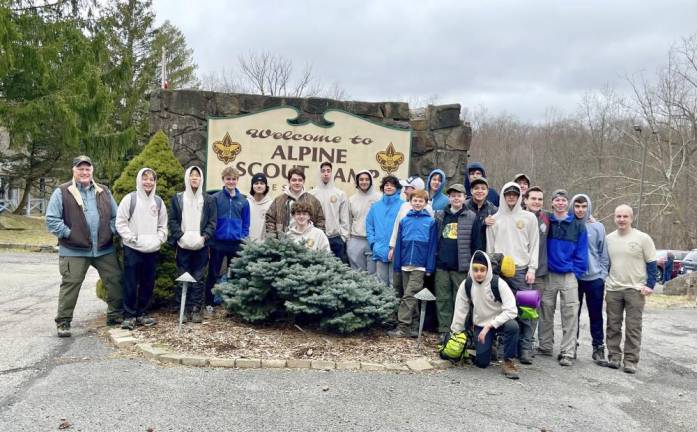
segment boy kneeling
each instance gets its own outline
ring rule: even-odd
[[[515,360],[517,356],[518,338],[519,329],[516,320],[518,314],[515,297],[510,288],[503,279],[493,275],[491,262],[487,254],[481,251],[475,251],[470,264],[468,279],[471,279],[471,290],[468,296],[466,285],[468,280],[461,282],[456,298],[454,314],[451,329],[454,334],[466,330],[466,322],[473,324],[476,349],[474,364],[482,369],[489,366],[491,359],[491,349],[496,333],[503,333],[504,355],[503,372],[506,377],[512,379],[518,379],[518,370]]]

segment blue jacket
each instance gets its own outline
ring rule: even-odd
[[[434,169],[428,176],[426,184],[426,188],[430,196],[430,185],[431,179],[435,174],[439,174],[441,178],[441,184],[434,196],[430,197],[431,201],[431,206],[434,212],[436,211],[445,209],[449,204],[449,200],[447,196],[443,192],[446,186],[447,178],[445,174],[442,170],[438,169]]]
[[[574,273],[578,279],[588,270],[588,240],[587,231],[584,223],[578,219],[572,214],[561,220],[557,219],[553,212],[550,217],[550,225],[547,240],[548,268],[550,272],[559,273]]]
[[[589,196],[584,194],[578,194],[571,199],[568,213],[575,216],[573,205],[578,197],[584,197],[588,204],[586,214],[582,221],[586,227],[588,239],[588,269],[579,280],[589,281],[599,279],[605,280],[608,276],[610,263],[606,240],[606,232],[603,224],[599,222],[590,222],[590,218],[592,214],[592,204]]]
[[[438,225],[434,218],[426,210],[416,211],[411,209],[399,224],[397,239],[394,251],[394,272],[401,271],[402,266],[408,266],[425,267],[427,273],[433,273],[435,268],[438,240]]]
[[[396,218],[399,210],[404,202],[400,197],[398,192],[392,195],[383,195],[380,200],[373,203],[366,218],[366,237],[372,251],[372,260],[388,263],[389,244]]]
[[[466,194],[467,198],[471,198],[471,188],[469,178],[469,170],[480,170],[484,178],[487,178],[486,172],[484,167],[482,163],[476,162],[472,162],[467,165],[464,175]],[[495,189],[490,183],[488,190],[487,200],[493,204],[498,208],[500,201],[499,195]]]
[[[215,244],[220,244],[231,241],[239,241],[249,236],[250,216],[250,212],[249,203],[245,195],[236,188],[232,196],[225,187],[213,195],[217,210],[217,221],[215,235]]]

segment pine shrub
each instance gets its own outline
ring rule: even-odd
[[[271,239],[261,242],[249,242],[244,244],[238,257],[232,260],[232,279],[215,285],[214,292],[222,297],[225,308],[246,322],[255,323],[268,323],[286,320],[301,323],[313,323],[325,330],[338,333],[349,333],[383,324],[395,310],[397,303],[393,290],[366,273],[353,270],[331,255],[323,252],[311,251],[287,238]]]
[[[118,204],[129,193],[136,190],[136,177],[139,170],[145,167],[153,169],[157,174],[156,194],[163,198],[163,204],[169,212],[171,199],[177,192],[184,189],[184,169],[175,157],[169,144],[168,138],[162,131],[158,131],[151,139],[149,143],[143,147],[142,151],[128,163],[121,175],[114,184],[112,193]],[[174,251],[166,242],[160,249],[160,258],[156,273],[156,282],[153,297],[153,305],[162,305],[171,301],[174,296],[175,280],[177,276]]]

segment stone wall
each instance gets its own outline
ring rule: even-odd
[[[310,119],[320,124],[325,123],[322,114],[329,109],[340,109],[373,121],[378,121],[386,125],[412,129],[412,153],[410,174],[419,174],[425,178],[434,167],[445,171],[449,184],[462,182],[472,135],[470,126],[460,122],[460,104],[430,106],[418,114],[411,115],[408,104],[400,102],[367,102],[341,101],[319,98],[293,98],[238,94],[229,94],[190,90],[167,91],[159,90],[152,95],[150,101],[150,135],[161,129],[168,135],[176,156],[183,166],[194,164],[204,165],[205,157],[207,117],[223,117],[256,112],[264,109],[282,106],[293,106],[301,112],[300,121]]]

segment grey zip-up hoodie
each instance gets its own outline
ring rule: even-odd
[[[608,275],[610,262],[607,248],[605,226],[599,222],[591,222],[590,218],[592,214],[592,203],[590,197],[584,194],[577,194],[571,199],[568,214],[574,215],[574,204],[579,197],[584,197],[587,201],[588,207],[583,221],[586,225],[588,237],[588,269],[579,280],[588,281],[599,279],[605,280]]]

